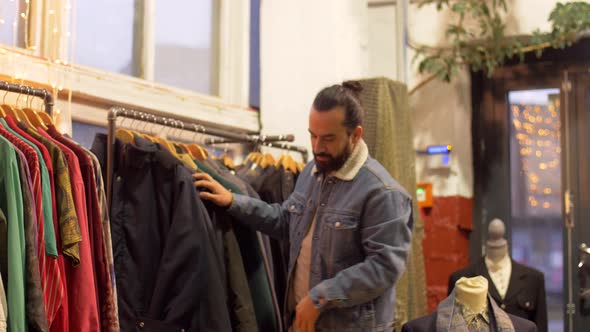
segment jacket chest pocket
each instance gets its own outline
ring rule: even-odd
[[[323,215],[321,228],[322,232],[320,240],[321,256],[324,261],[330,265],[336,265],[339,270],[356,263],[361,260],[359,225],[359,217],[344,215],[333,215]],[[332,271],[336,273],[339,271]]]
[[[519,294],[517,297],[517,301],[518,307],[526,312],[530,315],[534,313],[536,309],[536,302],[534,298],[531,294],[523,293],[524,294]]]
[[[289,215],[289,229],[291,240],[296,239],[301,236],[303,226],[302,223],[302,219],[305,209],[305,200],[295,193],[293,197],[290,201],[286,207]]]

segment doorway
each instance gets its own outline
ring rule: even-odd
[[[579,248],[582,243],[590,244],[590,139],[590,62],[578,58],[580,51],[590,54],[590,43],[586,40],[569,51],[554,51],[540,59],[530,59],[524,64],[508,65],[497,71],[491,78],[475,75],[473,81],[474,112],[473,117],[473,145],[475,178],[474,199],[474,230],[470,242],[470,256],[473,261],[483,254],[488,222],[496,217],[505,221],[511,256],[514,260],[544,273],[549,331],[590,331],[590,290],[587,301],[579,295],[586,288],[590,289],[590,259],[588,259],[588,279],[578,272],[582,258],[590,257],[590,248],[586,256]]]

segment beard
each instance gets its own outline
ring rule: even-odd
[[[339,155],[333,156],[327,153],[322,153],[314,154],[314,158],[316,167],[319,172],[324,174],[328,174],[341,168],[348,159],[352,153],[352,145],[348,142],[344,149]],[[318,157],[323,157],[327,159],[325,161],[321,161],[316,158]]]

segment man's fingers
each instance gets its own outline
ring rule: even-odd
[[[201,192],[200,191],[199,196],[202,200],[206,200],[210,201],[214,200],[215,196],[216,195],[206,192]]]
[[[212,178],[209,174],[201,172],[198,172],[198,173],[191,174],[195,180],[212,180]]]
[[[298,330],[301,331],[301,321],[300,316],[297,312],[296,314],[295,321],[295,325]]]
[[[303,321],[301,324],[301,327],[299,328],[300,332],[307,332],[311,331],[309,329],[309,323],[307,321]]]
[[[196,187],[210,189],[208,190],[214,191],[215,187],[215,183],[214,183],[210,181],[202,180],[198,180],[200,181],[195,181],[194,184]]]

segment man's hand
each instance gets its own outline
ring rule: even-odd
[[[221,207],[229,207],[233,200],[233,196],[231,192],[226,189],[218,182],[213,179],[209,174],[203,173],[193,173],[194,184],[196,188],[205,188],[211,192],[200,192],[200,198],[204,200],[208,200]]]
[[[315,306],[311,299],[308,295],[299,302],[296,307],[296,314],[295,325],[300,332],[315,332],[315,324],[320,314],[320,312]]]

